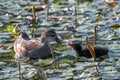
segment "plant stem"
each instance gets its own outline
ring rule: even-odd
[[[47,5],[46,10],[46,20],[48,20],[49,10],[49,5]]]
[[[36,17],[35,6],[33,6],[32,8],[32,12],[34,19]]]
[[[93,47],[94,49],[94,47],[89,45],[88,38],[87,36],[86,38],[86,42],[85,40],[86,44],[86,45],[89,50],[89,51],[91,54],[93,58],[93,62],[96,62],[96,56],[95,51],[91,48]],[[95,63],[95,67],[98,74],[99,76],[99,72],[97,67],[99,66],[96,64]]]
[[[52,57],[54,61],[53,62],[55,70],[56,68],[60,68],[59,64],[56,58],[56,52],[54,50],[53,46],[51,44],[50,46],[52,50]]]
[[[96,45],[97,35],[97,29],[96,31],[97,26],[95,26],[94,29],[94,45]]]
[[[95,67],[98,74],[99,76],[98,64],[95,64]],[[96,63],[97,63],[97,62],[96,61]]]

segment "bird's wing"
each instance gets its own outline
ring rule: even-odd
[[[41,41],[34,39],[32,40],[23,40],[22,45],[28,52],[31,52],[42,47],[44,44],[45,43],[41,43]]]
[[[22,53],[20,54],[27,52],[25,51],[31,52],[37,49],[39,49],[45,44],[40,40],[33,39],[29,40],[26,40],[20,37],[18,37],[15,42],[14,45],[15,52]]]

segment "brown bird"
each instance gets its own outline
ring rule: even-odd
[[[51,56],[51,50],[49,46],[50,39],[54,39],[57,43],[61,44],[61,42],[59,38],[57,36],[56,32],[52,29],[48,30],[46,30],[42,33],[41,37],[37,40],[38,39],[30,39],[27,34],[23,31],[20,32],[18,38],[15,40],[14,45],[14,49],[15,53],[16,53],[14,57],[16,58],[14,59],[18,59],[25,56],[25,57],[34,58],[34,59],[39,58],[46,58],[50,56]]]
[[[80,44],[76,43],[70,43],[69,46],[70,46],[75,50],[78,55],[79,53],[79,56],[88,58],[92,58],[92,56],[88,49],[89,48],[82,48],[82,46]],[[94,46],[95,55],[96,53],[96,58],[99,58],[106,55],[109,55],[107,54],[109,50],[107,49],[109,48],[97,46],[95,48]]]

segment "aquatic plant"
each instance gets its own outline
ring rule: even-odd
[[[97,63],[96,60],[96,55],[94,49],[95,48],[91,45],[89,45],[88,41],[88,37],[86,37],[86,40],[85,40],[87,48],[88,48],[93,58],[93,61]],[[98,74],[99,75],[98,65],[96,64],[95,63],[95,67]]]

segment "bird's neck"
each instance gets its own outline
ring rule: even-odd
[[[82,50],[75,50],[77,54],[78,52],[79,56],[83,56],[83,54]]]
[[[83,54],[82,47],[80,46],[76,48],[73,49],[76,51],[77,54],[78,52],[79,56],[83,56]]]
[[[40,37],[40,41],[41,43],[45,43],[49,44],[49,39],[47,37],[43,36]]]

